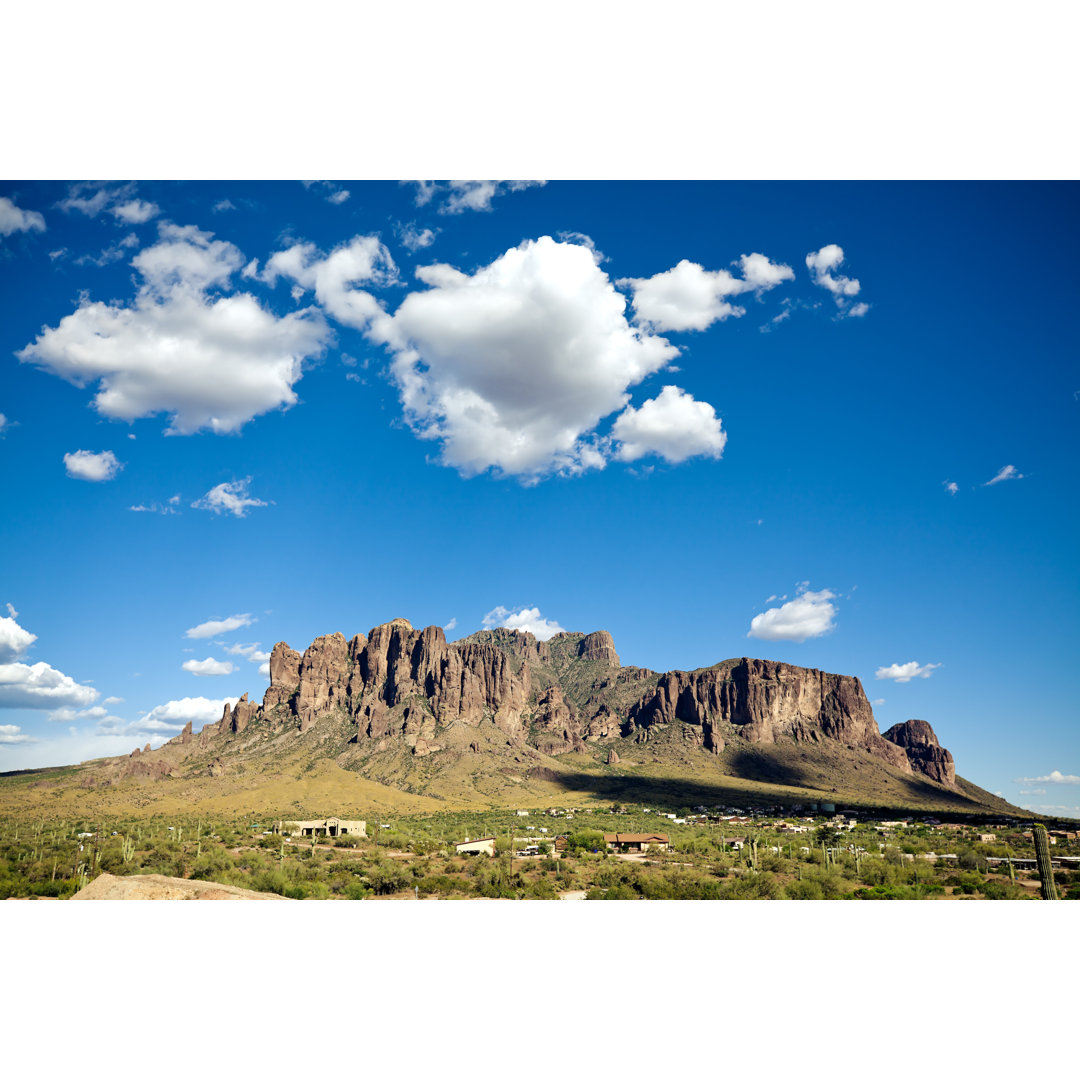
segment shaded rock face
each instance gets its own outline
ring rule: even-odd
[[[956,777],[953,757],[949,751],[941,746],[930,724],[919,719],[910,719],[905,722],[893,726],[885,732],[883,738],[903,749],[916,770],[935,780],[950,786],[955,786]]]
[[[725,746],[720,732],[726,726],[751,743],[773,743],[785,735],[800,741],[812,741],[824,737],[865,749],[901,771],[912,772],[912,763],[899,747],[882,738],[859,679],[773,661],[744,659],[693,672],[673,671],[660,676],[655,687],[629,709],[630,730],[679,721],[701,727],[701,745],[717,753]]]
[[[587,742],[627,737],[644,744],[655,725],[681,724],[685,741],[717,755],[733,740],[768,744],[787,737],[803,742],[834,741],[866,751],[904,773],[919,772],[944,783],[956,783],[951,756],[921,720],[898,726],[882,737],[859,679],[773,661],[744,658],[689,672],[675,670],[661,674],[637,667],[622,667],[609,632],[561,633],[542,643],[531,634],[501,629],[485,630],[449,645],[440,627],[416,630],[405,619],[396,619],[348,640],[340,632],[319,637],[301,654],[279,641],[270,657],[270,685],[260,707],[244,697],[198,737],[201,746],[225,733],[240,735],[255,721],[305,734],[331,713],[349,718],[356,726],[353,740],[383,751],[399,738],[419,757],[438,752],[444,747],[443,735],[450,727],[493,725],[511,745],[528,744],[549,756],[584,750]],[[480,747],[479,740],[454,745]]]

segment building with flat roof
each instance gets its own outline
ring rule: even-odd
[[[608,850],[614,850],[626,852],[643,852],[655,848],[659,850],[669,850],[669,838],[667,834],[653,833],[649,834],[641,833],[604,833],[604,839]]]
[[[300,821],[296,820],[287,820],[279,821],[276,832],[287,833],[292,836],[314,837],[334,837],[348,835],[366,837],[366,821],[350,820],[333,818]]]

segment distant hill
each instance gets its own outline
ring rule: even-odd
[[[397,618],[349,641],[340,632],[317,638],[302,654],[279,641],[270,658],[271,683],[259,705],[244,698],[197,734],[190,725],[165,746],[33,778],[29,775],[0,784],[0,806],[50,789],[55,805],[73,802],[119,810],[206,807],[228,812],[419,812],[451,806],[537,805],[570,796],[685,805],[835,803],[886,808],[1014,815],[1026,813],[957,776],[952,756],[925,722],[912,719],[881,734],[859,679],[767,660],[740,658],[692,671],[657,672],[621,664],[609,632],[561,633],[542,643],[529,633],[490,629],[448,644],[440,627],[416,630]]]

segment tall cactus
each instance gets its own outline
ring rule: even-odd
[[[1041,895],[1044,900],[1058,900],[1055,886],[1049,848],[1048,834],[1044,825],[1037,823],[1033,827],[1033,835],[1035,847],[1037,865],[1041,886]]]

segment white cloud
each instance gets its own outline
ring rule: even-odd
[[[65,454],[63,459],[66,470],[69,477],[95,482],[101,482],[113,479],[123,466],[110,450],[97,453],[80,449],[75,452]]]
[[[402,244],[410,251],[414,252],[427,247],[434,243],[437,233],[430,228],[419,229],[414,222],[400,227],[399,232]]]
[[[221,213],[236,209],[235,203],[228,199],[223,199],[216,202],[212,208],[212,213]]]
[[[107,208],[134,196],[136,185],[131,182],[122,185],[111,187],[105,182],[92,181],[69,184],[68,196],[57,205],[66,212],[76,211],[86,216],[93,218]]]
[[[419,268],[416,276],[431,288],[408,294],[393,316],[379,320],[371,335],[386,342],[396,353],[392,368],[408,421],[419,438],[440,440],[443,462],[470,476],[491,469],[533,480],[551,473],[574,473],[605,464],[592,433],[600,420],[628,404],[628,388],[661,369],[679,352],[665,340],[629,326],[624,315],[625,302],[584,245],[558,243],[548,236],[522,243],[470,275],[443,264]]]
[[[96,689],[76,683],[73,679],[43,662],[30,665],[15,663],[0,664],[0,708],[54,709],[63,706],[86,707],[100,696]]]
[[[497,196],[526,189],[535,186],[543,186],[547,181],[527,181],[457,180],[444,183],[429,181],[413,181],[417,185],[416,206],[423,206],[435,199],[441,202],[437,211],[442,214],[457,214],[469,210],[485,211],[491,209],[491,200]]]
[[[259,649],[259,643],[247,644],[238,644],[230,646],[225,646],[225,651],[233,655],[239,655],[245,657],[249,662],[267,666],[272,653]]]
[[[148,512],[157,513],[165,515],[172,515],[180,513],[178,508],[179,496],[173,496],[164,504],[155,502],[130,506],[128,510],[136,512]]]
[[[213,619],[186,630],[185,637],[189,639],[198,639],[207,638],[223,634],[240,628],[247,627],[258,620],[248,613],[234,615],[223,619]]]
[[[844,251],[838,244],[828,244],[816,252],[807,253],[806,265],[810,271],[814,284],[827,289],[833,296],[842,317],[862,317],[869,309],[869,305],[862,302],[853,305],[852,298],[860,293],[860,280],[832,273],[844,263]]]
[[[885,704],[886,699],[882,698],[878,698],[871,701],[872,706],[877,706]]]
[[[915,660],[902,664],[892,664],[888,666],[879,667],[875,673],[875,678],[879,680],[890,680],[900,683],[910,682],[913,678],[920,678],[925,679],[930,677],[932,671],[942,666],[940,663],[931,663],[920,666]]]
[[[113,696],[109,696],[104,699],[103,704],[107,706],[116,704],[123,703],[125,699],[121,697]]]
[[[346,244],[340,245],[326,257],[311,243],[298,243],[271,256],[259,278],[273,286],[279,277],[291,278],[305,291],[314,290],[316,300],[336,321],[364,331],[374,319],[385,318],[382,306],[368,291],[351,287],[357,284],[384,286],[397,282],[397,268],[389,251],[375,235],[355,237]]]
[[[129,225],[142,224],[152,219],[160,213],[160,209],[156,204],[138,199],[133,199],[112,207],[110,211],[119,221]]]
[[[531,633],[539,640],[545,641],[558,633],[565,632],[563,627],[555,621],[542,618],[539,608],[517,608],[511,611],[500,605],[495,608],[484,616],[482,622],[485,628],[499,627]]]
[[[1013,479],[1020,479],[1024,478],[1024,474],[1019,473],[1015,466],[1010,464],[1003,467],[999,471],[992,479],[986,482],[983,486],[991,486],[1001,482]]]
[[[2,438],[6,432],[6,429],[11,425],[8,419],[4,414],[0,413],[0,438]]]
[[[302,375],[303,360],[320,354],[331,336],[321,312],[311,307],[278,318],[247,293],[211,297],[207,289],[230,290],[230,277],[244,262],[236,247],[192,226],[159,225],[160,242],[141,251],[131,262],[143,280],[131,304],[92,302],[84,294],[77,309],[16,354],[22,362],[30,362],[79,386],[100,383],[93,405],[101,415],[128,420],[160,413],[171,414],[170,434],[188,434],[205,427],[218,433],[234,432],[258,414],[293,405],[298,399],[293,387]]]
[[[952,481],[945,481],[943,484],[945,491],[951,495],[957,495],[959,488],[957,483]]]
[[[15,614],[9,603],[8,608],[13,613],[11,617],[0,617],[0,662],[5,662],[18,658],[37,640],[37,635],[29,632],[20,626],[15,620]]]
[[[192,508],[210,510],[217,514],[224,512],[230,513],[237,517],[245,517],[250,507],[263,507],[270,505],[265,501],[249,497],[248,486],[252,478],[248,477],[243,480],[230,482],[224,482],[214,487],[202,497],[190,504]]]
[[[0,724],[0,744],[11,744],[32,742],[36,742],[37,740],[26,734],[21,733],[21,727],[17,725],[5,724]]]
[[[448,632],[454,630],[457,625],[457,621],[456,617],[452,617],[450,621],[443,627],[444,631]]]
[[[220,661],[209,657],[203,660],[187,660],[180,666],[186,671],[200,677],[229,675],[234,671],[234,664],[230,661]]]
[[[240,698],[232,697],[217,699],[210,699],[200,696],[171,700],[150,710],[139,722],[144,725],[159,724],[180,728],[188,722],[213,722],[221,719],[225,704],[234,707]]]
[[[349,199],[350,191],[342,189],[335,182],[325,180],[315,181],[301,181],[306,189],[314,188],[320,192],[325,200],[334,205],[340,205]]]
[[[1019,794],[1025,796],[1043,796],[1047,794],[1047,790],[1043,788],[1036,788],[1019,791]]]
[[[29,211],[21,209],[9,197],[0,197],[0,235],[7,236],[17,232],[38,231],[44,231],[46,227],[43,215],[36,211]]]
[[[1015,783],[1045,783],[1069,785],[1073,785],[1080,784],[1080,776],[1063,774],[1058,770],[1055,769],[1045,776],[1016,778]]]
[[[732,305],[724,298],[749,292],[761,293],[795,277],[791,268],[782,264],[773,264],[764,254],[742,255],[739,262],[744,275],[740,280],[727,270],[706,271],[701,265],[684,259],[673,268],[646,279],[636,278],[621,279],[617,285],[632,288],[635,321],[658,331],[704,330],[714,322],[745,314],[745,308]]]
[[[634,461],[649,453],[655,453],[671,463],[679,463],[690,457],[700,455],[717,459],[721,457],[727,438],[713,407],[709,403],[697,401],[689,394],[677,387],[669,385],[664,387],[658,397],[644,402],[637,410],[628,405],[616,420],[612,429],[612,438],[620,445],[615,455],[621,461]]]
[[[753,618],[747,636],[768,640],[785,640],[799,642],[833,631],[836,608],[831,602],[837,596],[829,590],[810,591],[805,583],[801,583],[798,597],[777,608],[771,608]]]
[[[259,674],[265,678],[270,678],[270,666],[268,660],[261,663],[259,669]]]

